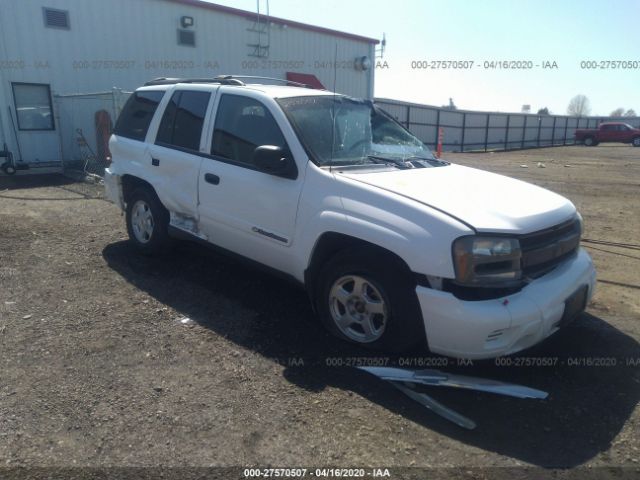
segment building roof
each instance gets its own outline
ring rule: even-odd
[[[372,44],[378,44],[380,40],[348,33],[317,26],[270,16],[268,18],[270,22],[297,28],[318,33],[322,33],[338,37],[365,42]],[[252,20],[256,20],[257,13],[207,2],[202,0],[167,0],[172,2],[220,12],[243,17]],[[263,18],[267,15],[261,15]]]

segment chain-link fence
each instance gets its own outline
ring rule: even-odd
[[[507,150],[576,144],[575,129],[596,128],[602,121],[621,121],[640,128],[640,117],[613,118],[609,117],[573,117],[567,116],[454,110],[387,99],[375,99],[376,104],[393,116],[428,146],[435,149],[438,142],[439,129],[443,129],[442,150],[455,152],[472,151]]]
[[[54,95],[59,126],[62,164],[65,171],[76,171],[104,176],[104,170],[108,165],[108,142],[116,119],[131,92],[126,92],[119,89],[113,89],[112,91],[83,94]]]

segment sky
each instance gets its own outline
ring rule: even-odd
[[[637,22],[640,17],[640,0],[618,0],[610,3],[596,0],[368,0],[325,0],[312,2],[299,0],[269,0],[270,15],[379,39],[386,33],[387,45],[383,60],[389,68],[377,68],[375,76],[375,96],[435,105],[448,105],[450,97],[459,109],[518,112],[527,103],[533,112],[544,107],[557,114],[565,114],[570,99],[577,94],[586,95],[590,102],[592,115],[607,115],[616,108],[633,109],[640,115],[640,29]],[[473,67],[465,70],[419,69],[414,62],[437,61],[473,61]],[[636,61],[636,69],[581,69],[582,61]],[[485,62],[528,61],[534,68],[516,70],[485,67]],[[256,10],[258,0],[217,0],[210,2],[252,11]],[[558,68],[542,68],[545,62]],[[262,9],[266,7],[266,0],[261,0]]]

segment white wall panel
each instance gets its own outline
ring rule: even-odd
[[[268,59],[251,57],[252,50],[248,44],[257,42],[257,33],[249,31],[255,22],[239,15],[162,0],[0,0],[0,61],[12,61],[18,68],[0,68],[0,105],[4,137],[8,138],[7,105],[13,106],[10,82],[50,83],[53,92],[58,94],[89,93],[112,90],[113,86],[130,91],[155,77],[211,77],[222,74],[241,74],[285,78],[287,71],[316,75],[327,89],[335,87],[338,92],[360,97],[372,97],[374,70],[358,71],[353,66],[355,58],[373,55],[372,42],[291,26],[271,25]],[[69,11],[70,30],[45,28],[42,6]],[[196,47],[180,46],[176,40],[181,16],[192,16],[195,21]],[[333,69],[337,45],[337,67]],[[51,152],[52,158],[59,153]]]

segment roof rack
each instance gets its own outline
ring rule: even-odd
[[[163,77],[152,80],[145,83],[145,86],[170,85],[181,83],[215,83],[223,85],[228,85],[243,86],[247,84],[239,79],[260,80],[268,80],[304,88],[314,88],[309,85],[284,79],[280,79],[271,77],[240,75],[221,75],[211,78],[169,78]]]
[[[252,80],[267,80],[274,81],[285,84],[305,88],[314,88],[307,84],[302,83],[289,80],[285,79],[281,79],[272,77],[258,76],[234,75],[235,76],[228,76],[235,79],[242,78]]]
[[[171,85],[182,83],[216,83],[226,85],[234,85],[243,86],[245,83],[230,76],[218,76],[213,78],[170,78],[162,77],[146,82],[144,86]]]

